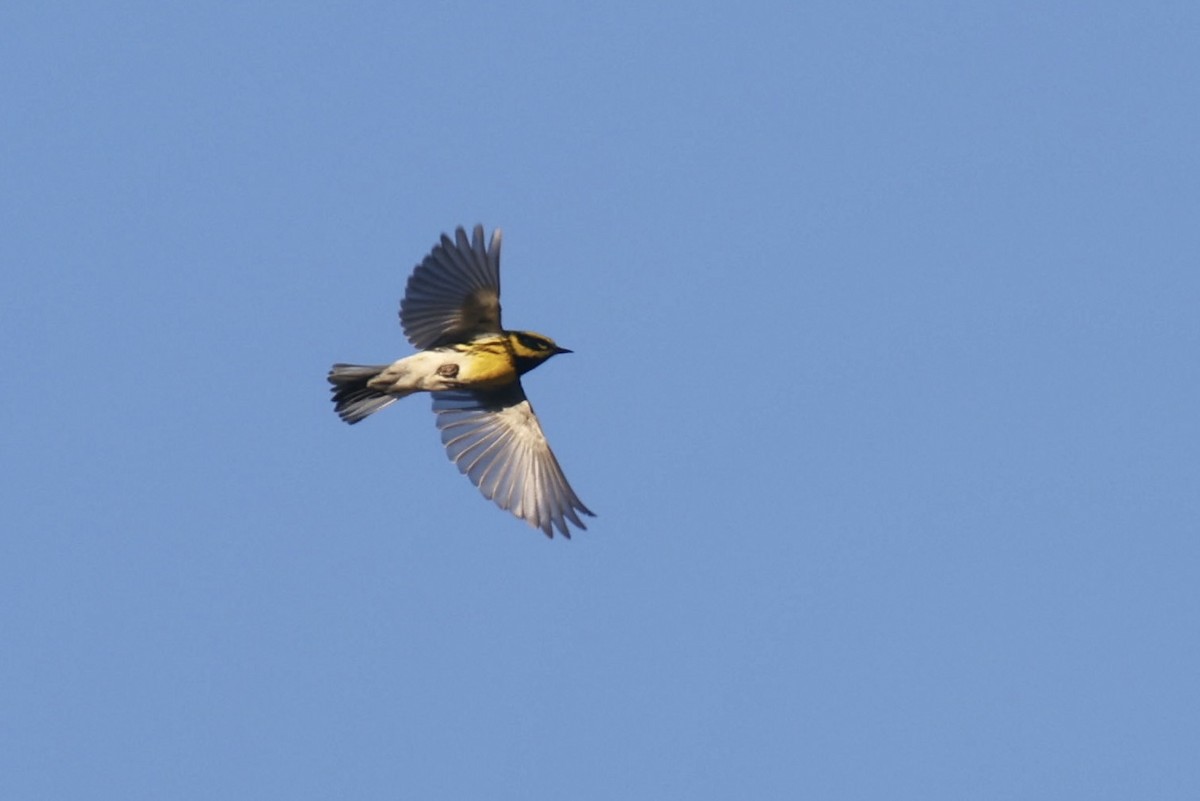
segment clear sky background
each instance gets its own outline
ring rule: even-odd
[[[8,799],[1198,799],[1200,788],[1200,9],[1195,3],[529,3],[512,4],[5,4],[0,13],[0,264],[0,413],[0,797]],[[444,456],[426,398],[412,398],[351,429],[334,417],[324,377],[332,361],[387,361],[409,353],[395,316],[408,273],[445,231],[475,223],[504,227],[504,322],[548,334],[575,351],[531,373],[525,385],[573,486],[599,517],[571,540],[548,539],[487,503]]]

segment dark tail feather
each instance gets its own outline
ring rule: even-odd
[[[387,365],[368,366],[344,364],[334,364],[328,376],[328,381],[333,385],[332,391],[337,413],[341,419],[350,424],[357,423],[371,414],[393,403],[398,398],[370,388],[366,385],[387,367]]]

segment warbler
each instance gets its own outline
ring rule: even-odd
[[[585,530],[579,514],[594,516],[573,491],[548,443],[519,378],[557,354],[572,353],[548,337],[528,331],[506,331],[501,324],[499,269],[502,232],[496,228],[486,248],[482,225],[475,226],[470,240],[461,226],[452,241],[446,234],[410,275],[398,314],[406,338],[420,351],[387,365],[334,364],[328,376],[337,415],[351,425],[415,392],[431,392],[440,437],[453,463],[493,502],[551,537],[555,528],[569,539],[568,521]]]

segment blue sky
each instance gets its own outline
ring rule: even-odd
[[[1189,799],[1200,796],[1200,425],[1200,50],[1200,11],[1190,3],[846,3],[417,5],[412,4],[8,4],[0,13],[0,86],[8,119],[0,157],[2,394],[0,551],[0,797],[28,799],[622,798]],[[335,419],[323,377],[332,361],[386,361],[409,353],[395,315],[407,274],[444,231],[478,222],[504,228],[504,322],[548,334],[575,351],[530,374],[525,386],[573,486],[599,517],[571,541],[549,540],[485,502],[442,453],[426,398],[412,398],[351,429]]]

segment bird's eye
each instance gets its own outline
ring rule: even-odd
[[[519,339],[522,345],[530,350],[539,351],[547,350],[549,346],[545,341],[524,335],[520,335]]]

